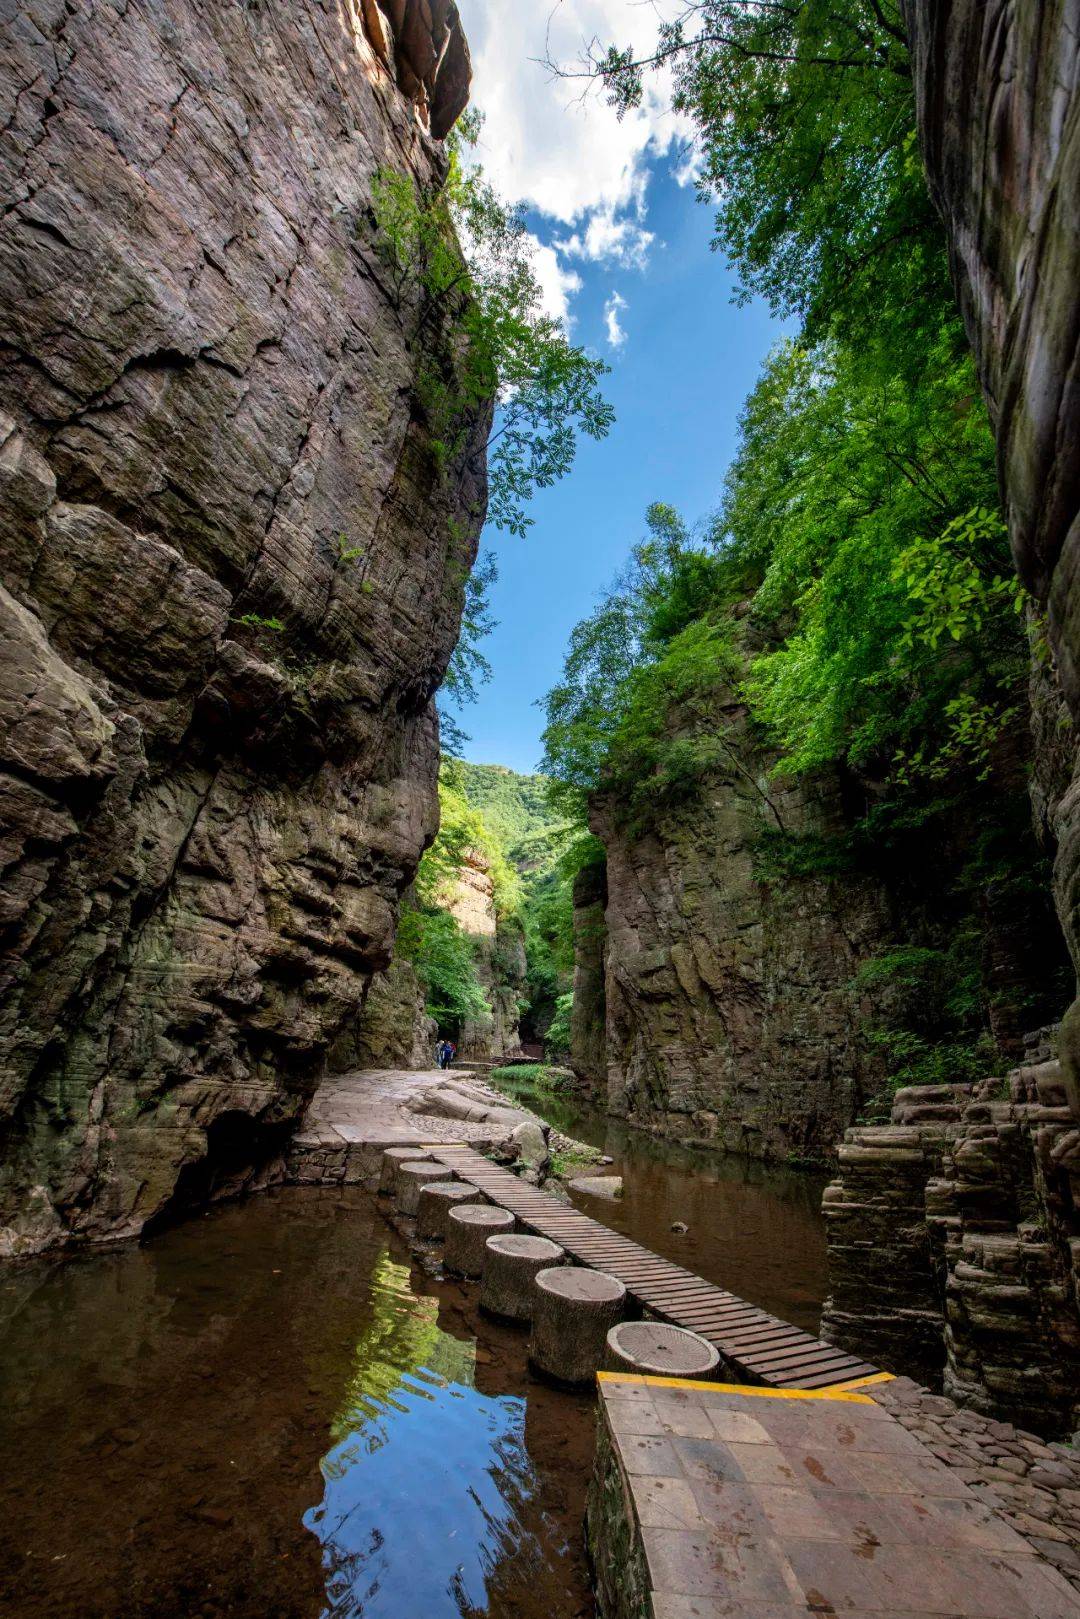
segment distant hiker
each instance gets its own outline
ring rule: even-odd
[[[444,1065],[443,1059],[444,1055],[444,1050],[443,1043],[440,1039],[436,1044],[435,1050],[436,1064],[440,1070]]]
[[[446,1066],[449,1068],[456,1056],[457,1047],[452,1041],[446,1041]]]

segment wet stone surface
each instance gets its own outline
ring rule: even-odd
[[[1070,1445],[1050,1444],[1010,1424],[958,1407],[951,1399],[933,1394],[910,1379],[898,1378],[871,1391],[876,1400],[970,1487],[971,1493],[989,1505],[1080,1592],[1080,1453]]]
[[[678,1388],[618,1377],[601,1385],[601,1439],[587,1513],[592,1556],[599,1567],[617,1555],[631,1574],[628,1603],[614,1579],[604,1593],[613,1619],[643,1612],[641,1583],[647,1581],[656,1619],[745,1613],[775,1619],[809,1612],[880,1616],[950,1615],[950,1619],[1078,1619],[1080,1597],[1031,1541],[968,1487],[957,1468],[938,1459],[917,1434],[875,1400],[811,1399],[703,1388]],[[618,1520],[633,1500],[632,1548]]]

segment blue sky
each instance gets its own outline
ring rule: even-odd
[[[572,474],[532,502],[533,525],[524,540],[489,529],[481,542],[496,553],[500,577],[491,597],[498,628],[484,646],[494,677],[460,719],[470,736],[466,757],[530,772],[540,760],[542,715],[534,702],[558,679],[570,630],[594,605],[644,530],[644,510],[654,499],[670,502],[692,523],[715,509],[735,443],[738,412],[780,327],[762,306],[732,304],[733,278],[722,256],[709,250],[713,213],[675,173],[686,165],[685,131],[675,127],[659,94],[634,118],[619,126],[599,98],[580,106],[568,86],[553,84],[532,58],[542,54],[548,16],[562,18],[566,31],[555,43],[562,55],[577,48],[583,28],[620,42],[648,43],[634,0],[575,0],[572,10],[551,12],[551,0],[466,0],[460,5],[475,55],[474,101],[487,115],[480,160],[503,194],[524,202],[538,246],[537,268],[553,309],[569,319],[573,339],[604,358],[612,367],[605,389],[618,418],[607,440],[581,442]],[[610,341],[612,311],[620,329]]]

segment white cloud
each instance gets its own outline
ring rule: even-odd
[[[633,217],[616,218],[613,210],[604,209],[591,213],[583,231],[576,231],[569,237],[558,240],[555,245],[563,255],[599,262],[614,263],[624,268],[643,269],[656,236]]]
[[[689,122],[668,109],[668,84],[657,75],[647,78],[643,103],[620,122],[599,86],[553,78],[543,64],[544,57],[573,66],[591,41],[646,51],[656,40],[657,19],[653,7],[628,0],[458,0],[475,67],[471,102],[486,115],[477,154],[486,174],[503,196],[530,206],[565,229],[554,248],[561,257],[641,269],[655,238],[645,222],[645,186],[650,162],[667,154],[684,182]],[[546,283],[557,300],[573,294],[572,272],[548,265]]]
[[[604,306],[604,316],[608,342],[613,349],[620,349],[625,342],[627,335],[619,320],[619,313],[627,308],[626,300],[617,292],[613,291]]]
[[[572,323],[570,311],[570,298],[582,288],[581,277],[574,271],[562,265],[554,248],[540,242],[537,238],[530,236],[533,269],[541,291],[541,306],[544,312],[558,320],[569,330]]]

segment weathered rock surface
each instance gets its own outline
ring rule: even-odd
[[[135,1232],[168,1202],[184,1166],[222,1154],[232,1171],[259,1156],[259,1133],[292,1120],[391,948],[397,900],[436,824],[437,729],[430,700],[457,634],[462,581],[484,510],[483,421],[478,418],[456,465],[436,467],[414,381],[445,350],[439,317],[421,327],[419,288],[391,285],[375,236],[370,186],[381,164],[432,182],[445,161],[370,43],[353,0],[273,0],[261,5],[39,0],[0,11],[0,181],[5,205],[0,226],[0,547],[2,551],[0,690],[4,964],[0,1252],[25,1252],[67,1239]],[[468,60],[453,6],[399,0],[384,9],[394,31],[394,72],[440,133],[462,101]]]
[[[526,984],[527,965],[523,932],[517,918],[500,918],[496,910],[494,884],[489,862],[481,850],[466,850],[466,858],[448,908],[470,940],[474,955],[477,977],[491,1009],[491,1016],[463,1020],[456,1039],[459,1058],[466,1061],[496,1059],[520,1051],[519,1017]]]
[[[1047,611],[1049,637],[1072,721],[1080,720],[1080,307],[1076,294],[1080,254],[1080,20],[1075,0],[1045,0],[1024,6],[998,0],[903,0],[912,49],[920,136],[932,192],[945,222],[957,288],[992,418],[1013,549],[1021,577]],[[1057,848],[1055,884],[1059,912],[1075,963],[1080,964],[1080,783],[1048,806]],[[1066,1021],[1061,1055],[1073,1111],[1080,1117],[1080,1002]]]
[[[839,1152],[839,1178],[825,1193],[830,1289],[823,1316],[822,1336],[895,1369],[943,1379],[945,1391],[964,1404],[1052,1435],[1071,1434],[1080,1423],[1080,1240],[1074,1226],[1080,1192],[1080,1133],[1066,1103],[1061,1066],[1043,1048],[1003,1083],[992,1079],[975,1086],[923,1087],[898,1092],[891,1126],[850,1130]]]
[[[350,1030],[331,1052],[332,1065],[343,1070],[350,1067],[398,1069],[404,1068],[429,1069],[433,1063],[438,1031],[435,1019],[427,1013],[423,989],[410,962],[396,956],[387,969],[375,975],[368,990],[354,1037]]]
[[[607,899],[606,865],[602,863],[584,867],[575,877],[573,888],[573,932],[574,956],[573,999],[571,1017],[571,1062],[575,1073],[596,1091],[603,1093],[606,1089],[606,933],[605,910]]]
[[[628,830],[615,804],[595,799],[590,824],[607,849],[605,965],[606,1103],[609,1110],[657,1132],[762,1158],[818,1153],[832,1146],[882,1082],[880,1060],[861,1037],[860,1025],[872,1010],[869,998],[851,983],[860,965],[892,937],[888,899],[879,885],[848,875],[841,881],[766,876],[758,866],[758,845],[778,813],[790,833],[824,832],[842,821],[836,789],[823,782],[769,787],[771,810],[759,790],[772,761],[760,755],[752,768],[717,772],[693,801],[665,810],[644,833]],[[742,733],[745,715],[726,715]]]

